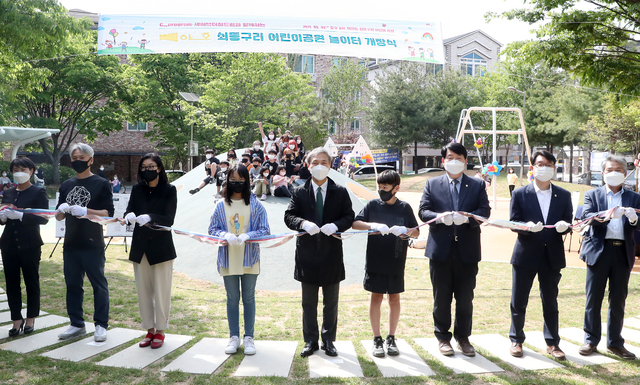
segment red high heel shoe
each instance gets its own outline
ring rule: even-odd
[[[156,349],[162,347],[164,342],[165,336],[166,335],[160,334],[155,334],[153,337],[154,341],[151,344],[151,348],[154,349]],[[161,341],[157,342],[154,340],[160,340]]]
[[[146,347],[150,346],[154,338],[154,334],[150,332],[148,332],[144,339],[140,342],[139,343],[139,347],[143,348]]]

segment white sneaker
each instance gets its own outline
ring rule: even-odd
[[[64,340],[70,339],[81,335],[86,334],[86,328],[84,327],[77,327],[70,325],[67,330],[60,334],[58,336],[59,339]]]
[[[240,341],[238,336],[232,336],[229,340],[229,341],[225,349],[225,353],[228,354],[234,354],[238,351],[237,350],[240,345]]]
[[[263,201],[267,199],[267,198],[266,194],[262,194],[261,198],[259,199]]]
[[[253,337],[249,336],[245,336],[243,339],[244,349],[244,354],[247,355],[252,355],[256,354],[256,350]]]
[[[102,342],[106,341],[107,337],[107,330],[103,327],[99,325],[96,325],[94,335],[94,341],[97,342]]]

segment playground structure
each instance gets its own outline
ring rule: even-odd
[[[528,157],[531,163],[531,154],[526,133],[523,116],[522,112],[520,108],[495,107],[472,107],[462,110],[461,119],[456,136],[456,141],[460,143],[464,144],[464,134],[472,134],[475,142],[476,140],[476,134],[482,135],[491,133],[492,137],[492,160],[496,163],[497,143],[497,135],[522,135],[523,140],[527,153]],[[517,113],[520,124],[520,130],[497,130],[496,116],[497,112],[508,112]],[[490,111],[492,114],[492,130],[474,128],[471,122],[471,112],[475,111]],[[497,175],[493,175],[492,181],[493,199],[493,208],[497,208]],[[524,164],[521,158],[520,176],[520,180],[522,184]],[[468,121],[471,129],[467,129],[467,123]],[[481,159],[479,149],[478,150],[478,158]]]

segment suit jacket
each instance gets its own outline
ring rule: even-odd
[[[425,256],[431,259],[442,261],[447,259],[454,240],[454,231],[457,236],[460,259],[466,263],[481,261],[480,226],[476,219],[470,218],[469,222],[458,226],[454,225],[448,226],[441,224],[431,223],[425,252]],[[422,221],[426,222],[434,218],[441,213],[454,210],[447,174],[438,177],[432,178],[426,182],[420,204],[419,216]],[[458,201],[458,210],[467,212],[488,218],[491,211],[484,181],[477,178],[472,178],[463,173]]]
[[[328,237],[321,233],[311,236],[306,234],[296,238],[295,267],[294,278],[300,282],[317,285],[328,285],[337,283],[345,279],[345,273],[343,259],[342,241],[332,236]],[[316,223],[320,227],[329,223],[334,223],[338,228],[338,232],[346,231],[351,227],[355,216],[347,189],[334,183],[331,179],[326,180],[328,184],[323,209],[323,217],[321,223],[316,217],[315,211],[316,197],[309,178],[304,185],[298,187],[294,190],[284,218],[286,226],[293,230],[302,231],[302,223],[306,220]]]
[[[572,216],[573,212],[570,192],[555,185],[551,185],[552,192],[547,220],[545,223],[533,183],[515,190],[511,199],[511,207],[510,220],[518,222],[541,222],[545,225],[552,225],[562,220],[568,223],[572,223]],[[525,231],[516,231],[518,235],[512,254],[511,264],[537,270],[539,263],[545,252],[545,247],[552,269],[559,270],[566,267],[564,244],[562,236],[555,228],[545,228],[541,231],[536,233]],[[566,232],[573,231],[569,228]]]
[[[126,213],[132,212],[137,216],[147,213],[151,219],[150,224],[156,224],[169,227],[173,225],[177,204],[177,191],[175,186],[167,183],[159,183],[155,188],[151,189],[145,184],[139,183],[133,186]],[[140,264],[143,254],[145,254],[150,265],[168,261],[176,258],[176,254],[171,231],[165,231],[155,230],[148,227],[135,225],[131,245],[129,260]]]
[[[580,255],[581,260],[585,261],[590,266],[594,266],[603,253],[608,222],[604,222],[592,221],[588,234],[584,238]],[[582,218],[584,219],[594,215],[599,212],[607,210],[606,185],[596,189],[590,190],[585,193]],[[623,215],[622,220],[626,251],[629,269],[633,267],[635,260],[634,252],[635,246],[633,232],[639,223],[632,225],[628,221],[627,217]],[[640,208],[640,194],[626,189],[622,195],[622,207]]]
[[[26,249],[34,247],[40,247],[43,243],[40,233],[40,225],[46,224],[49,220],[32,214],[24,214],[22,220],[18,220],[8,219],[4,231],[0,240],[0,247],[4,249]],[[31,185],[29,188],[19,192],[13,187],[5,191],[2,197],[2,204],[13,204],[18,208],[49,209],[49,202],[44,188]]]

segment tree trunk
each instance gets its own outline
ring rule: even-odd
[[[583,167],[586,168],[586,182],[587,186],[590,186],[591,177],[590,162],[591,149],[590,145],[587,151],[587,155],[583,161]]]
[[[54,162],[52,165],[53,174],[54,178],[53,184],[56,185],[60,185],[59,162]]]
[[[417,150],[417,141],[414,141],[414,149],[413,170],[416,175],[417,175],[417,163],[418,159]]]
[[[569,183],[573,183],[572,177],[573,173],[573,163],[574,159],[573,152],[573,142],[572,140],[570,147],[570,153],[569,172]]]
[[[402,149],[399,148],[399,158],[398,162],[399,166],[398,172],[401,176],[403,172],[403,153]]]

